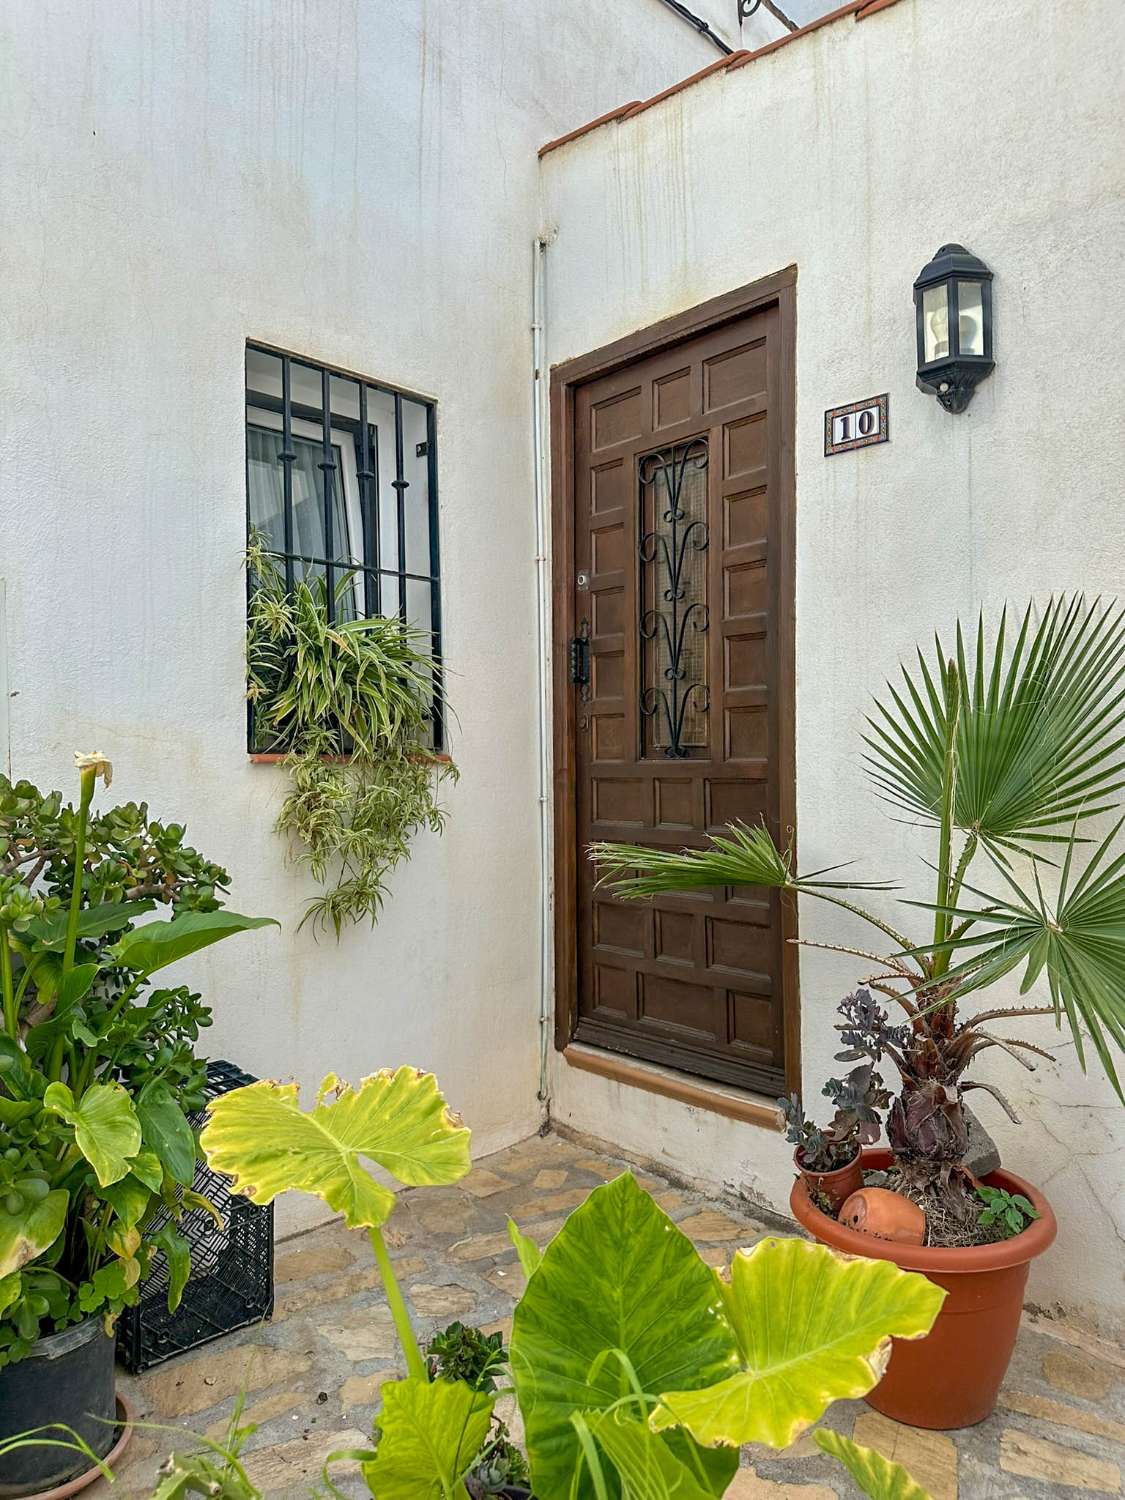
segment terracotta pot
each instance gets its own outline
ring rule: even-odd
[[[823,1193],[830,1201],[837,1212],[850,1195],[863,1187],[862,1165],[860,1154],[844,1166],[829,1172],[817,1172],[804,1168],[802,1161],[802,1148],[798,1147],[794,1153],[794,1162],[802,1179],[807,1185],[810,1198],[815,1192]]]
[[[789,1201],[795,1217],[819,1242],[851,1255],[890,1260],[904,1270],[921,1272],[948,1293],[931,1333],[921,1340],[894,1340],[891,1360],[880,1384],[865,1398],[872,1407],[902,1424],[941,1430],[972,1426],[992,1413],[1017,1337],[1030,1261],[1047,1250],[1057,1234],[1057,1222],[1048,1202],[1033,1186],[1003,1168],[984,1177],[986,1184],[1026,1195],[1041,1216],[1016,1237],[990,1245],[964,1248],[928,1248],[896,1244],[851,1230],[817,1209],[802,1178],[794,1184]],[[893,1154],[883,1147],[863,1150],[863,1169],[880,1171],[889,1165]]]

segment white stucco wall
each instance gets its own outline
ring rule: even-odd
[[[1033,7],[1016,0],[903,0],[859,24],[844,18],[732,74],[719,74],[623,124],[604,127],[543,159],[543,225],[557,234],[549,253],[549,356],[556,363],[793,263],[797,263],[797,777],[800,854],[805,869],[859,857],[858,877],[903,880],[907,894],[929,897],[928,840],[883,815],[864,778],[859,733],[868,697],[934,627],[1065,588],[1125,596],[1125,408],[1121,402],[1119,345],[1125,320],[1125,172],[1119,116],[1125,89],[1125,10],[1117,0]],[[1083,1078],[1068,1044],[1030,1076],[994,1049],[981,1061],[1026,1122],[1017,1130],[983,1092],[973,1099],[1011,1167],[1044,1186],[1060,1216],[1059,1244],[1032,1272],[1032,1300],[1095,1308],[1111,1322],[1125,1318],[1125,1114],[1098,1072]],[[553,1109],[558,1119],[783,1206],[791,1177],[788,1147],[779,1138],[557,1065]],[[937,247],[952,239],[966,244],[995,270],[996,369],[964,415],[950,416],[914,388],[912,280]],[[805,1085],[810,1101],[833,1068],[832,1006],[860,977],[851,961],[805,949],[801,967]],[[823,409],[890,390],[890,444],[826,460],[822,455]],[[804,936],[855,942],[861,929],[807,900],[800,911]],[[1024,1022],[1022,1034],[1052,1041],[1050,1023]]]
[[[612,7],[518,0],[452,7],[443,0],[313,0],[267,4],[8,0],[0,10],[0,257],[0,576],[4,598],[5,766],[46,786],[72,787],[71,750],[101,748],[116,763],[113,797],[149,800],[155,814],[187,822],[190,840],[233,872],[232,906],[279,917],[284,928],[235,940],[168,977],[195,981],[216,1007],[210,1047],[258,1074],[316,1081],[329,1068],[352,1077],[401,1061],[433,1069],[486,1152],[538,1126],[538,864],[530,367],[531,245],[536,226],[537,146],[625,99],[649,94],[711,62],[717,51],[655,0],[616,0]],[[243,686],[245,477],[243,358],[250,337],[437,398],[445,635],[461,785],[450,793],[445,838],[419,838],[376,930],[350,930],[339,944],[293,930],[311,890],[271,831],[286,775],[246,761]]]

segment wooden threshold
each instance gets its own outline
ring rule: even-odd
[[[748,1124],[779,1132],[784,1128],[780,1108],[757,1096],[719,1084],[691,1078],[674,1070],[641,1062],[579,1043],[571,1043],[561,1050],[568,1065],[593,1074]]]

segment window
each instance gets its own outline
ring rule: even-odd
[[[323,578],[329,618],[351,619],[392,614],[431,637],[435,658],[441,658],[435,424],[434,404],[372,382],[252,343],[246,352],[247,468],[247,525],[264,539],[291,588],[297,579]],[[435,723],[435,742],[440,749],[442,725]]]

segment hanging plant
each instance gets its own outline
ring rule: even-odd
[[[392,869],[409,856],[411,838],[421,828],[440,834],[447,816],[437,800],[441,783],[458,778],[455,765],[432,750],[434,715],[442,706],[441,685],[425,634],[392,617],[345,619],[345,602],[353,597],[353,575],[342,576],[334,588],[335,619],[330,621],[324,577],[300,578],[289,591],[274,557],[254,538],[247,553],[249,588],[247,661],[255,750],[282,753],[292,781],[274,828],[297,848],[295,857],[325,889],[309,901],[303,920],[340,935],[345,924],[378,919]]]

